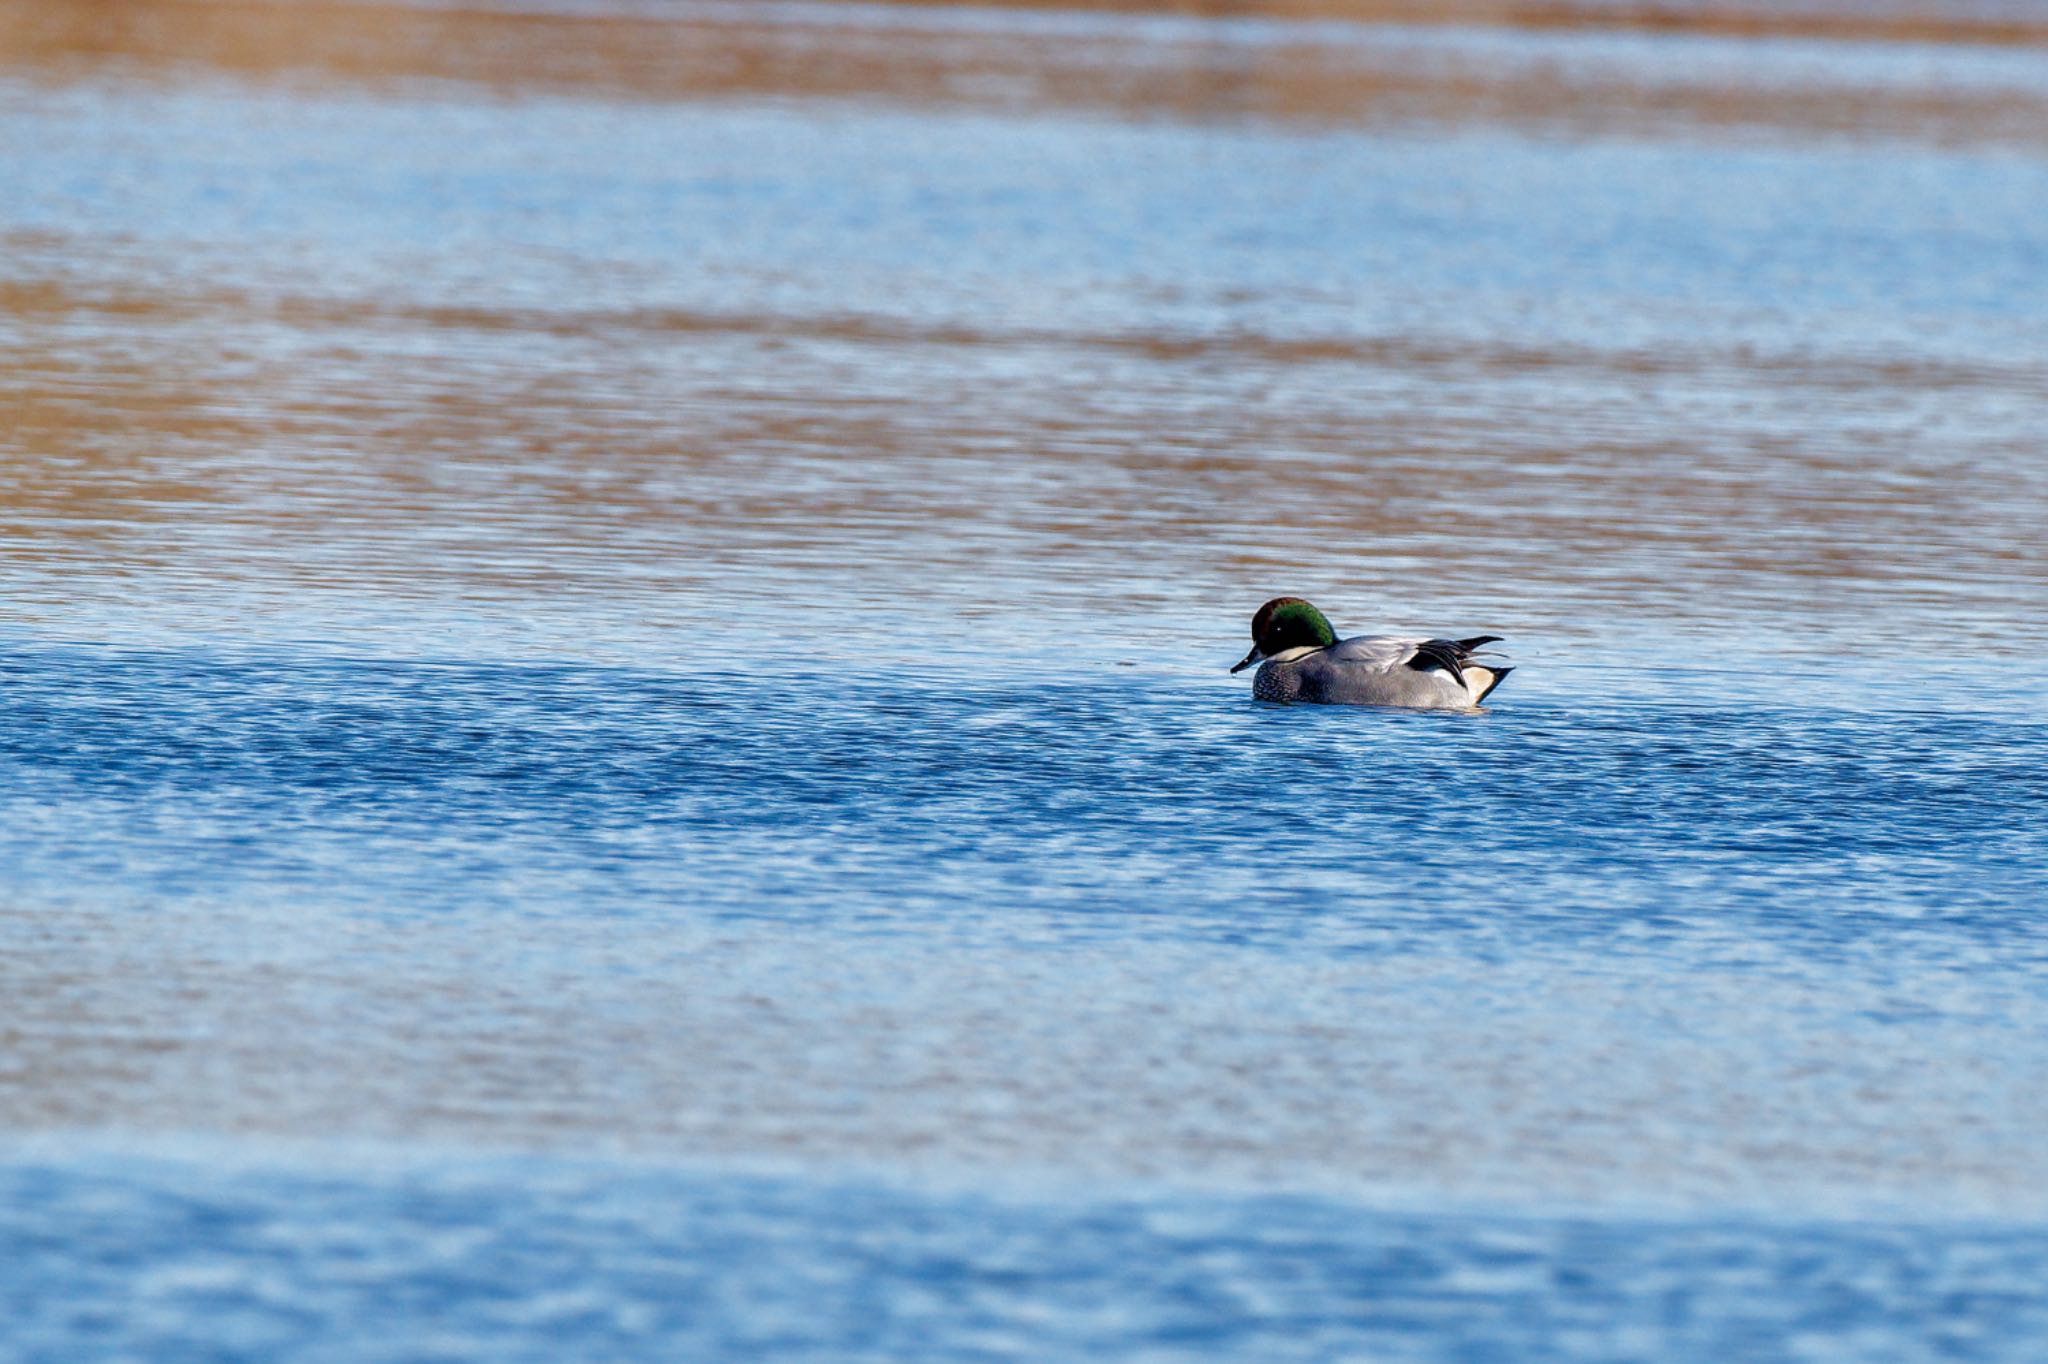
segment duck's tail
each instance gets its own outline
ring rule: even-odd
[[[1490,667],[1468,662],[1463,669],[1466,685],[1473,695],[1473,704],[1479,704],[1514,670],[1512,666]]]

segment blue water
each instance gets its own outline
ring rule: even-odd
[[[19,1358],[73,1358],[81,1347],[180,1358],[784,1358],[807,1359],[1160,1358],[1553,1360],[1971,1358],[2048,1330],[2039,1290],[2043,1238],[1999,1228],[1474,1218],[1378,1212],[1305,1199],[1174,1196],[1078,1201],[1062,1193],[925,1196],[884,1188],[503,1160],[375,1172],[242,1167],[198,1169],[90,1160],[9,1167],[0,1235],[14,1269],[1,1293]]]
[[[402,903],[412,911],[537,912],[573,886],[583,912],[633,917],[766,918],[838,931],[932,927],[1055,934],[1154,933],[1271,947],[1473,948],[1464,938],[1519,944],[1708,931],[1829,958],[1898,949],[1890,934],[1942,929],[1944,950],[2029,952],[2041,928],[2029,899],[2048,860],[2046,728],[2036,688],[1979,703],[1820,710],[1793,704],[1802,687],[1765,676],[1669,671],[1656,692],[1587,697],[1601,673],[1513,679],[1519,698],[1474,717],[1251,704],[1241,679],[1167,679],[1077,664],[1072,675],[969,680],[757,664],[745,681],[667,670],[35,646],[19,640],[0,662],[8,699],[6,873],[18,898],[100,867],[171,905],[290,894],[336,910]],[[330,860],[365,842],[376,849],[334,885]],[[480,897],[476,878],[516,866],[520,880]],[[259,830],[223,859],[210,831]]]
[[[800,5],[135,6],[125,26],[83,3],[0,4],[0,1355],[0,1359],[722,1359],[2021,1360],[2048,1354],[2048,692],[2035,658],[2048,593],[2046,64],[2035,48]],[[1262,706],[1227,672],[1261,599],[1307,593],[1343,628],[1503,634],[1516,670],[1482,714]]]
[[[978,685],[795,671],[720,690],[690,672],[36,647],[17,640],[6,655],[5,842],[17,1098],[45,1127],[240,1131],[375,1142],[311,1158],[261,1141],[148,1156],[17,1142],[0,1227],[17,1358],[64,1357],[87,1345],[155,1357],[749,1357],[757,1350],[825,1358],[1247,1355],[1256,1358],[2027,1357],[2044,1328],[2040,1031],[2045,724],[2037,707],[1813,711],[1729,697],[1746,683],[1712,673],[1664,678],[1663,695],[1585,700],[1582,678],[1521,679],[1523,698],[1477,718],[1254,706],[1238,686],[1103,675]],[[562,1154],[478,1162],[448,1153],[467,1144]],[[672,1171],[665,1152],[730,1163]]]

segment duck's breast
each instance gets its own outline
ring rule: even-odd
[[[1269,661],[1261,665],[1254,678],[1253,698],[1266,701],[1285,702],[1301,699],[1301,680],[1297,663],[1277,663]]]

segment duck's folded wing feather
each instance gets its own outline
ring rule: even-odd
[[[1442,670],[1462,684],[1463,671],[1479,647],[1499,640],[1499,636],[1482,636],[1464,640],[1394,636],[1362,636],[1340,642],[1327,650],[1326,655],[1332,663],[1373,672],[1387,672],[1404,667],[1423,672]]]
[[[1408,668],[1424,672],[1438,670],[1446,672],[1460,684],[1464,684],[1463,666],[1471,654],[1459,642],[1443,639],[1430,639],[1417,644],[1412,655],[1403,661]]]
[[[1324,656],[1332,663],[1372,672],[1386,672],[1403,666],[1415,657],[1418,647],[1431,642],[1421,638],[1379,635],[1356,637],[1342,641],[1324,650]]]

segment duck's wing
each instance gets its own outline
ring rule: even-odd
[[[1420,647],[1431,642],[1422,638],[1385,635],[1357,636],[1339,642],[1322,651],[1322,656],[1332,664],[1347,668],[1376,673],[1385,673],[1407,665]]]
[[[1393,675],[1404,669],[1420,673],[1441,673],[1477,700],[1493,688],[1509,669],[1477,667],[1473,662],[1476,652],[1485,645],[1500,641],[1500,636],[1481,636],[1460,640],[1395,636],[1363,636],[1343,641],[1323,651],[1330,663],[1340,668],[1379,675]],[[1467,679],[1467,668],[1486,675]]]

